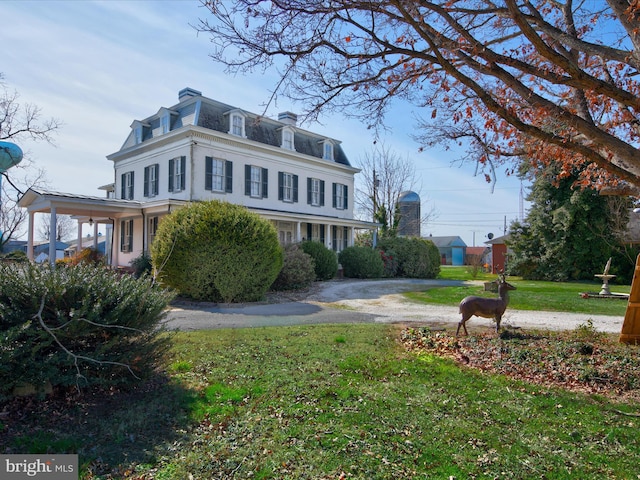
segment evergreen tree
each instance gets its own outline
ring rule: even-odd
[[[525,221],[512,223],[509,245],[512,251],[509,263],[509,272],[529,279],[562,281],[566,280],[593,279],[594,273],[600,273],[608,259],[614,252],[618,243],[609,213],[608,197],[600,196],[596,190],[576,187],[575,183],[581,172],[574,171],[567,174],[552,166],[547,168],[538,175],[534,181],[528,199],[532,204]]]

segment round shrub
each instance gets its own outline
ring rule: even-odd
[[[369,247],[355,246],[344,249],[339,255],[339,262],[343,268],[344,277],[355,278],[378,278],[382,277],[384,270],[384,264],[379,252]]]
[[[0,263],[0,397],[10,395],[15,387],[25,383],[39,389],[49,382],[52,386],[123,385],[134,382],[152,372],[158,357],[164,350],[167,340],[158,327],[166,308],[173,296],[153,282],[150,277],[138,279],[100,267],[84,264],[66,267],[45,265]]]
[[[308,288],[315,279],[315,266],[313,258],[303,251],[299,244],[290,244],[285,247],[284,252],[284,264],[278,276],[271,287],[272,290],[280,291],[289,290],[299,290]]]
[[[247,302],[260,300],[276,278],[283,265],[283,252],[278,240],[277,232],[272,224],[242,206],[214,200],[205,202],[193,203],[171,213],[160,222],[151,250],[152,261],[158,277],[162,283],[175,289],[182,295],[198,300],[218,302]]]
[[[440,255],[438,249],[432,241],[424,239],[412,237],[408,238],[404,237],[389,237],[381,240],[377,246],[378,249],[384,252],[395,251],[397,262],[397,276],[412,278],[436,278],[440,271]]]
[[[314,259],[316,280],[328,280],[332,278],[336,275],[338,267],[338,263],[336,254],[322,243],[317,241],[306,241],[301,243],[301,246],[304,252],[308,254]]]

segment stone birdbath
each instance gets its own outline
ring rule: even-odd
[[[600,278],[602,281],[601,292],[600,290],[599,295],[611,295],[608,283],[610,279],[615,277],[617,275],[612,275],[608,273],[611,265],[611,259],[610,257],[607,263],[602,274],[596,274],[593,276]]]

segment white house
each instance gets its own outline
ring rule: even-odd
[[[130,261],[149,249],[162,218],[173,210],[193,201],[217,199],[245,206],[273,223],[283,244],[310,239],[321,241],[335,252],[353,244],[355,230],[376,228],[377,224],[357,220],[353,218],[354,175],[360,171],[350,165],[340,141],[298,128],[296,115],[289,112],[280,113],[278,120],[269,119],[202,96],[201,92],[186,87],[179,92],[177,104],[169,108],[162,107],[155,114],[131,124],[131,131],[120,150],[106,157],[114,164],[115,182],[99,188],[106,191],[106,198],[92,197],[30,189],[18,203],[29,212],[28,255],[33,259],[33,226],[35,213],[51,213],[51,232],[55,233],[55,214],[69,214],[78,220],[79,243],[83,224],[107,225],[109,261],[112,266],[128,266]]]

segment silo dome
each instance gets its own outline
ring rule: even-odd
[[[416,192],[410,191],[404,191],[406,192],[402,192],[399,196],[399,203],[407,203],[420,202],[420,198],[418,194]]]
[[[421,216],[420,205],[421,201],[419,196],[416,192],[410,191],[405,191],[400,194],[398,198],[398,204],[400,212],[400,218],[398,226],[398,236],[411,236],[420,237],[420,232]]]

